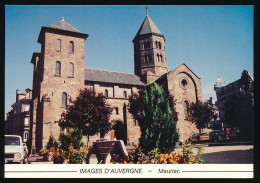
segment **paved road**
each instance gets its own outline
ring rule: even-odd
[[[207,161],[208,164],[252,164],[254,163],[253,156],[253,145],[232,145],[228,146],[204,146],[203,150],[202,159]],[[193,147],[193,153],[197,155],[197,149]],[[181,151],[181,148],[177,149]]]

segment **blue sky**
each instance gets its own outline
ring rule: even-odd
[[[5,28],[5,113],[11,109],[11,105],[15,102],[15,93],[18,88],[22,93],[27,88],[32,88],[33,66],[30,62],[32,53],[36,51],[40,51],[40,45],[37,41],[41,26],[49,26],[61,21],[62,17],[70,24],[81,32],[89,34],[89,38],[85,41],[85,68],[92,68],[130,73],[134,73],[133,45],[132,40],[137,32],[146,15],[145,6],[6,6]],[[200,6],[196,5],[192,6],[148,6],[148,14],[166,38],[166,53],[169,71],[184,63],[191,69],[201,78],[203,95],[205,99],[212,97],[216,100],[216,95],[213,88],[219,74],[224,79],[226,83],[232,82],[240,78],[242,71],[246,68],[253,76],[253,6],[225,6],[221,5],[213,6]]]

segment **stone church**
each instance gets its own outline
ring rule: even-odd
[[[140,129],[137,121],[134,121],[127,108],[128,102],[128,97],[139,89],[156,81],[172,94],[176,100],[176,109],[179,114],[177,125],[179,132],[181,141],[187,140],[192,132],[197,132],[196,127],[185,120],[186,107],[192,102],[203,101],[200,78],[187,66],[183,63],[172,71],[168,71],[164,36],[147,14],[142,24],[133,40],[134,50],[134,74],[116,72],[86,68],[84,66],[84,49],[85,41],[89,35],[79,31],[63,20],[48,27],[42,26],[37,42],[41,44],[41,52],[33,52],[31,62],[34,66],[33,77],[33,88],[31,110],[31,117],[30,121],[31,131],[30,135],[32,151],[33,153],[38,151],[47,144],[50,135],[53,135],[57,140],[62,129],[57,125],[61,114],[69,103],[69,98],[75,99],[81,89],[88,87],[93,89],[97,92],[103,92],[107,98],[107,102],[114,108],[110,120],[114,127],[112,131],[102,137],[109,140],[114,138],[123,140],[127,146],[137,146],[139,141],[140,133]],[[100,138],[100,134],[90,137],[90,143]]]

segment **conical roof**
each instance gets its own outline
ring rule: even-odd
[[[52,28],[63,30],[75,32],[80,32],[78,30],[66,22],[65,23],[64,18],[59,22],[50,26]]]
[[[148,34],[153,33],[163,35],[155,24],[152,20],[147,14],[143,22],[136,35],[135,38],[140,35]]]

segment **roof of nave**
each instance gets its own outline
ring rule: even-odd
[[[85,67],[85,80],[90,81],[101,82],[110,83],[114,83],[130,85],[137,85],[142,86],[146,84],[142,82],[138,76],[133,74],[109,71],[94,69],[86,69]]]

